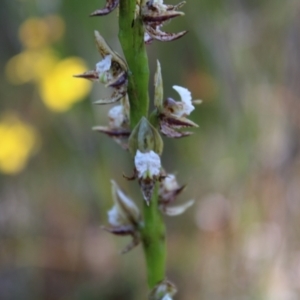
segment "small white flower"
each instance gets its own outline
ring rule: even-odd
[[[122,127],[126,117],[124,112],[124,108],[123,105],[117,105],[110,109],[108,113],[109,123],[109,127],[112,128],[118,128]]]
[[[186,88],[174,85],[173,88],[173,89],[177,91],[181,98],[181,102],[177,103],[177,110],[173,111],[175,112],[173,113],[179,117],[190,115],[190,114],[195,108],[192,103],[192,101],[191,92],[187,89]]]
[[[148,177],[153,178],[154,176],[158,176],[160,175],[161,167],[161,161],[159,155],[153,151],[152,150],[143,154],[141,151],[137,150],[135,157],[135,166],[138,174],[138,178],[143,178]]]
[[[161,299],[164,300],[172,300],[173,298],[168,294],[166,295]]]
[[[138,208],[132,200],[124,194],[124,193],[117,185],[114,181],[111,181],[112,185],[112,192],[114,203],[113,207],[108,213],[108,220],[109,224],[113,227],[117,227],[125,225],[134,225],[138,223],[140,219],[140,213]]]

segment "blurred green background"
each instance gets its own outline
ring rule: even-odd
[[[182,216],[166,219],[168,231],[168,277],[177,285],[179,292],[175,299],[196,300],[296,300],[300,298],[300,142],[300,4],[299,0],[189,0],[183,9],[187,16],[170,22],[163,30],[174,32],[187,29],[190,33],[178,41],[170,43],[155,42],[148,46],[151,74],[150,93],[153,94],[153,78],[157,57],[161,62],[166,96],[177,97],[172,85],[181,85],[190,89],[194,98],[204,100],[190,118],[200,125],[193,136],[179,140],[165,140],[163,163],[168,172],[177,174],[179,182],[188,184],[188,188],[178,201],[196,199],[196,205]],[[145,299],[147,290],[143,254],[140,246],[125,256],[118,255],[128,238],[117,238],[101,230],[99,225],[106,224],[106,212],[112,205],[109,182],[112,177],[140,206],[142,201],[136,183],[123,180],[122,173],[131,175],[132,165],[129,155],[110,139],[91,130],[92,125],[106,125],[109,106],[94,107],[91,102],[110,94],[100,83],[92,85],[87,81],[71,78],[75,74],[92,68],[101,59],[94,45],[93,30],[98,29],[113,48],[122,53],[117,38],[117,11],[103,18],[88,18],[89,13],[104,6],[104,1],[56,0],[2,0],[0,11],[0,286],[0,300],[94,300]]]

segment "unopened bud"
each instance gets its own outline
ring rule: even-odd
[[[155,106],[159,111],[162,110],[163,104],[163,83],[161,71],[161,67],[159,62],[157,59],[157,68],[154,79],[155,94],[154,97],[154,104]]]
[[[144,153],[151,151],[153,151],[161,156],[163,149],[163,142],[161,137],[157,130],[151,125],[145,117],[143,117],[133,130],[129,138],[129,150],[132,155],[135,155],[138,150]]]

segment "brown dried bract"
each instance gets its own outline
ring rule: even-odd
[[[103,16],[108,14],[114,10],[118,5],[119,4],[119,0],[107,0],[106,3],[105,7],[102,9],[97,10],[90,14],[90,16]]]

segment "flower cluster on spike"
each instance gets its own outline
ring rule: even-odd
[[[128,93],[128,84],[131,74],[126,61],[109,46],[99,32],[95,31],[95,37],[96,45],[102,59],[96,64],[94,69],[75,76],[101,83],[113,90],[110,98],[98,100],[94,104],[115,104],[108,112],[108,124],[104,126],[95,126],[93,130],[103,133],[112,138],[132,155],[134,165],[132,177],[123,176],[130,180],[137,179],[144,199],[147,205],[151,205],[151,199],[156,185],[158,196],[158,207],[163,214],[174,216],[181,214],[193,204],[193,200],[177,206],[172,205],[184,189],[186,185],[179,185],[174,174],[168,174],[162,166],[161,157],[163,150],[163,141],[160,134],[170,138],[181,138],[193,134],[183,129],[197,127],[199,126],[187,118],[195,108],[194,104],[199,104],[201,100],[193,100],[190,91],[183,87],[174,84],[173,88],[178,94],[180,99],[176,100],[170,97],[164,98],[162,74],[159,61],[157,61],[157,68],[154,79],[154,108],[149,118],[143,117],[132,130],[130,126],[130,101]],[[131,236],[132,241],[121,253],[126,253],[144,240],[142,230],[145,225],[138,207],[119,187],[116,183],[112,180],[112,196],[114,204],[108,214],[108,226],[103,228],[111,233],[121,236]],[[185,1],[175,5],[164,4],[162,0],[136,0],[135,17],[142,21],[141,25],[144,29],[144,33],[141,37],[142,43],[149,44],[155,40],[162,41],[171,41],[181,37],[187,32],[167,33],[161,30],[162,26],[168,21],[178,16],[185,15],[178,10],[184,5]],[[171,300],[176,292],[175,286],[167,280],[163,280],[156,285],[149,295],[149,300]],[[108,14],[118,7],[120,0],[106,0],[105,8],[92,12],[91,16],[103,16]]]
[[[182,16],[185,14],[177,10],[187,2],[183,1],[176,5],[167,5],[163,3],[163,0],[138,0],[136,6],[136,15],[140,14],[144,24],[145,32],[144,40],[146,44],[150,44],[153,40],[166,41],[172,41],[177,39],[181,37],[187,33],[187,31],[183,31],[178,33],[168,33],[161,31],[161,27],[168,21],[178,16]],[[104,8],[94,11],[90,16],[103,16],[108,14],[114,10],[119,4],[119,0],[107,0]]]

